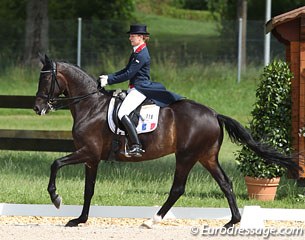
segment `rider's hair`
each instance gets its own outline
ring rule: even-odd
[[[143,38],[144,42],[148,43],[146,42],[148,42],[150,37],[147,35],[143,35]]]

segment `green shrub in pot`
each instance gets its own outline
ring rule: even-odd
[[[268,144],[274,147],[283,153],[290,154],[291,150],[291,84],[292,74],[287,64],[280,60],[276,60],[264,68],[264,71],[261,76],[259,85],[256,91],[256,102],[251,113],[252,119],[249,125],[249,129],[252,134],[254,139]],[[244,176],[248,176],[258,178],[270,178],[282,176],[285,172],[283,167],[273,164],[267,164],[259,157],[246,147],[242,147],[242,149],[236,153],[237,157],[238,169],[242,172]]]

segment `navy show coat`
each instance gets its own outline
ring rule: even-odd
[[[150,55],[145,43],[144,45],[139,46],[136,51],[131,54],[128,64],[125,68],[115,73],[108,75],[108,84],[110,85],[122,82],[129,80],[129,85],[136,88],[136,89],[154,102],[161,107],[164,107],[170,104],[183,98],[179,95],[166,90],[162,83],[154,82],[150,81]]]

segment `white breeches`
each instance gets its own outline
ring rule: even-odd
[[[141,93],[134,88],[128,90],[128,93],[121,106],[118,112],[118,118],[121,120],[124,115],[128,115],[127,116],[143,102],[146,98],[146,96]]]

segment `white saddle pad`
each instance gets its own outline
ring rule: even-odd
[[[150,104],[152,105],[145,105],[141,107],[139,121],[136,129],[138,134],[150,132],[154,131],[157,127],[160,107],[154,104]],[[116,127],[112,117],[114,108],[115,98],[112,98],[109,105],[108,112],[108,124],[112,132],[115,133]],[[121,135],[125,135],[125,132],[118,128],[117,133]]]

